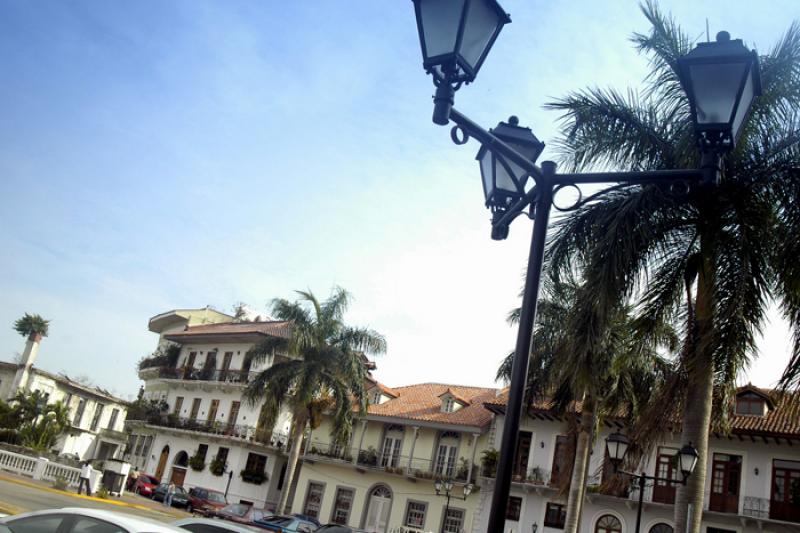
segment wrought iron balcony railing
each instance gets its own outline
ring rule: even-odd
[[[239,385],[246,385],[252,381],[258,373],[256,372],[244,370],[231,370],[195,368],[155,367],[151,367],[139,370],[139,377],[144,380],[157,378],[170,379],[175,379],[191,381],[196,381],[215,382]]]

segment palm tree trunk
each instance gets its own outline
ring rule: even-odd
[[[300,420],[296,417],[292,428],[291,443],[291,450],[289,455],[283,487],[276,510],[280,513],[282,509],[286,515],[291,514],[291,509],[287,507],[288,496],[292,486],[297,464],[299,459],[300,450],[302,446],[303,435],[305,430],[305,420]]]
[[[688,388],[683,413],[682,438],[681,444],[692,444],[698,451],[698,460],[695,470],[689,478],[686,486],[678,486],[674,511],[675,533],[699,533],[703,514],[704,496],[708,459],[708,443],[713,401],[714,369],[712,355],[714,284],[715,263],[713,247],[710,239],[701,237],[701,247],[702,265],[699,270],[695,311],[696,323],[696,336],[688,342],[693,342],[691,358],[687,361],[688,375]]]
[[[594,428],[594,408],[591,397],[587,395],[584,399],[577,439],[575,455],[575,462],[573,467],[567,505],[564,532],[569,533],[578,533],[580,520],[585,493],[589,456]]]

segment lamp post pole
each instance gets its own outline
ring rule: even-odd
[[[449,510],[450,501],[452,496],[452,491],[454,487],[451,479],[444,480],[446,481],[438,480],[434,484],[436,495],[446,497],[446,502],[441,524],[440,533],[446,533],[446,523]],[[468,483],[462,487],[463,493],[460,499],[466,500],[469,495],[472,491],[473,487],[472,483]],[[443,490],[445,494],[441,494]]]

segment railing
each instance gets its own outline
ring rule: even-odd
[[[23,475],[30,476],[32,477],[36,468],[38,460],[35,458],[2,450],[0,450],[0,469]]]
[[[100,431],[100,435],[106,438],[122,442],[127,442],[128,437],[127,433],[107,428],[102,428]]]
[[[215,382],[239,385],[247,385],[259,373],[245,370],[227,370],[215,369],[193,368],[184,367],[180,368],[170,367],[151,367],[139,370],[139,377],[144,380],[157,378]]]
[[[422,479],[439,479],[450,478],[456,481],[467,482],[468,469],[460,460],[452,465],[442,464],[420,457],[412,457],[396,454],[384,454],[372,448],[358,450],[358,447],[341,447],[329,442],[313,441],[306,443],[305,455],[332,462],[345,463],[353,463],[358,467]],[[478,475],[478,466],[474,464],[472,472],[473,483]]]
[[[77,486],[80,473],[80,469],[52,462],[45,458],[36,458],[4,450],[0,450],[0,469],[39,480],[54,481],[60,479],[64,479],[68,485]]]
[[[56,463],[49,462],[45,467],[41,477],[41,479],[49,481],[56,481],[60,478],[66,481],[69,486],[77,486],[79,483],[79,479],[81,470],[78,468],[68,466]]]
[[[419,529],[406,526],[397,526],[390,529],[388,533],[433,533],[432,531]]]
[[[770,500],[765,498],[751,497],[746,496],[743,503],[742,514],[745,516],[756,518],[770,518]]]
[[[268,433],[251,426],[231,424],[217,421],[207,421],[185,417],[179,417],[175,415],[159,415],[139,422],[156,426],[198,432],[230,438],[239,439],[251,442],[256,442],[274,447],[278,449],[289,449],[290,442],[287,434],[279,432]],[[131,423],[138,422],[131,419]]]
[[[526,471],[527,472],[516,471],[512,473],[512,482],[529,485],[544,486],[550,486],[554,484],[551,481],[551,471],[535,467]]]
[[[772,500],[765,498],[744,496],[742,515],[762,519],[767,519],[785,521],[789,522],[800,523],[800,505],[796,505],[790,502],[784,502]]]

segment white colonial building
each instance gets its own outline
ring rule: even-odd
[[[71,426],[66,434],[62,435],[52,450],[55,454],[66,454],[81,460],[121,458],[127,440],[124,431],[127,408],[127,402],[100,388],[77,382],[65,375],[56,374],[39,369],[33,366],[39,352],[40,338],[29,338],[19,364],[0,362],[0,398],[10,400],[20,391],[40,391],[48,403],[61,402],[66,405],[70,413]]]
[[[702,533],[800,532],[800,410],[784,397],[750,386],[739,389],[730,435],[714,434],[710,440],[702,528]],[[521,423],[512,487],[507,511],[505,532],[557,533],[563,529],[566,500],[558,491],[559,477],[569,470],[568,422],[552,412],[547,403],[540,403],[528,411]],[[605,437],[622,427],[612,420],[602,427],[593,447],[590,462],[588,489],[579,527],[581,533],[631,533],[635,531],[638,491],[635,484],[615,491],[600,488],[604,478],[613,474],[613,469],[606,460]],[[672,533],[675,486],[667,482],[648,482],[645,492],[641,533]],[[679,477],[673,457],[681,445],[679,432],[667,437],[638,469],[649,475],[674,479]],[[502,396],[485,404],[496,415],[494,436],[501,436],[507,396]],[[489,509],[492,490],[481,490],[481,508]],[[486,532],[488,513],[482,512],[475,532]],[[499,440],[491,444],[499,449]]]
[[[145,383],[143,398],[165,402],[166,410],[143,420],[128,420],[128,427],[131,432],[126,459],[143,472],[187,487],[202,487],[227,492],[228,502],[249,502],[268,509],[274,508],[284,484],[284,475],[291,418],[283,413],[271,433],[259,427],[260,405],[251,405],[243,399],[243,391],[255,374],[273,364],[273,358],[259,365],[251,365],[246,357],[249,350],[270,336],[285,336],[289,334],[288,323],[272,321],[234,322],[233,317],[210,309],[185,309],[166,312],[150,318],[149,330],[159,335],[158,346],[162,353],[170,346],[177,346],[173,360],[156,359],[159,365],[140,368],[139,376]]]

